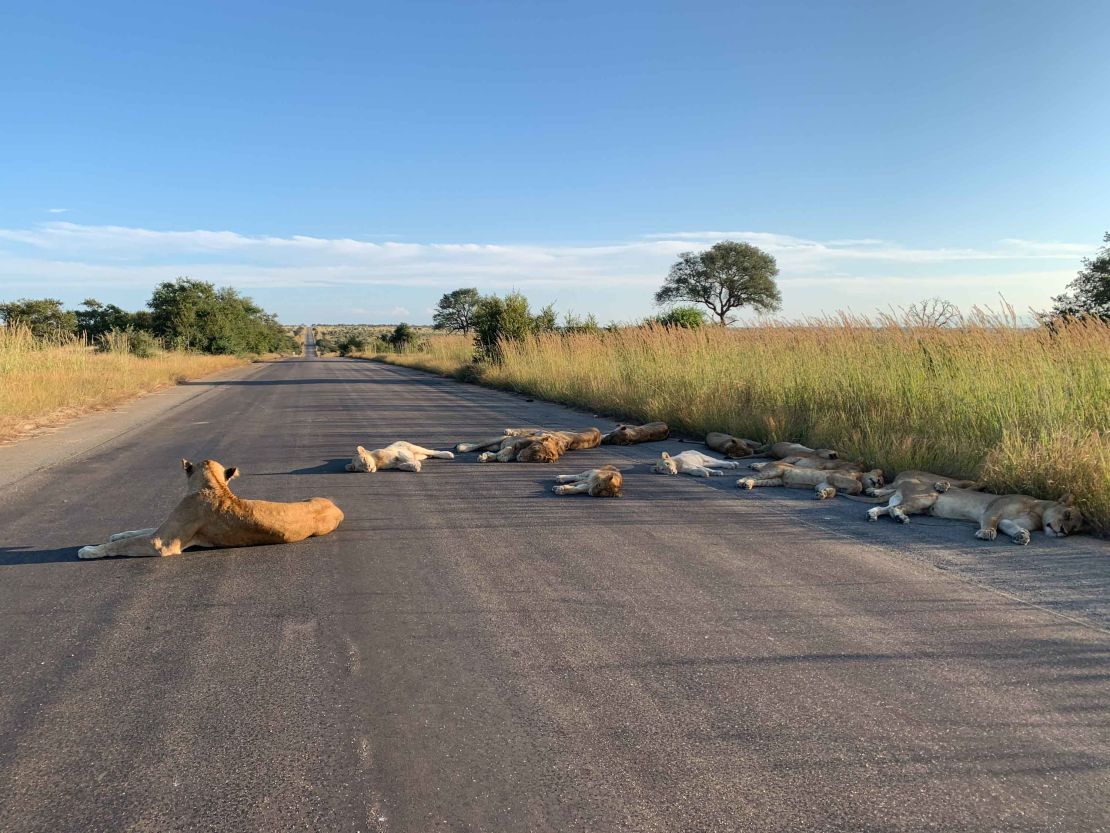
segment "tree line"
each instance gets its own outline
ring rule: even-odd
[[[62,341],[82,336],[93,344],[104,344],[111,333],[130,334],[131,351],[146,356],[161,348],[215,354],[260,354],[276,352],[295,352],[300,348],[277,318],[231,287],[217,288],[210,283],[185,277],[157,285],[144,310],[130,311],[88,297],[76,310],[65,309],[63,302],[53,298],[19,300],[0,304],[0,320],[7,326],[23,325],[40,341]]]

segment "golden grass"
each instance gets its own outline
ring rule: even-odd
[[[78,340],[56,345],[37,345],[27,331],[17,328],[0,328],[0,441],[6,441],[36,428],[56,424],[84,412],[112,406],[130,398],[185,379],[192,379],[244,363],[249,360],[232,356],[213,356],[164,351],[153,358],[139,358],[123,352],[97,352]]]
[[[504,362],[470,371],[480,382],[633,420],[664,420],[678,431],[697,436],[713,429],[764,441],[791,440],[840,449],[845,457],[861,457],[891,473],[906,469],[924,469],[954,476],[982,478],[993,492],[1023,492],[1050,499],[1073,491],[1086,515],[1104,532],[1110,531],[1110,325],[1094,322],[1073,324],[1056,332],[986,320],[951,329],[909,329],[882,322],[846,318],[807,324],[728,329],[672,330],[638,327],[594,334],[546,335],[504,346]],[[430,338],[427,353],[384,356],[387,361],[451,375],[463,373],[472,353],[468,340],[459,337]]]

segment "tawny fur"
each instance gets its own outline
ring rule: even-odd
[[[558,495],[579,494],[587,494],[592,497],[621,497],[623,481],[621,471],[612,465],[607,465],[600,468],[588,470],[575,475],[558,475],[555,479],[559,485],[553,486],[553,492]]]
[[[706,435],[705,443],[708,448],[722,454],[731,459],[737,459],[751,456],[759,451],[763,446],[759,443],[750,439],[738,438],[728,434],[717,432],[711,432]]]
[[[380,449],[369,451],[361,445],[356,448],[356,455],[346,466],[346,471],[357,472],[372,472],[391,469],[405,471],[419,472],[422,468],[422,461],[429,458],[442,459],[454,459],[454,454],[449,451],[441,451],[424,448],[405,441],[398,441]]]
[[[225,467],[213,460],[206,460],[195,466],[183,458],[182,465],[187,477],[187,494],[159,527],[121,533],[111,536],[107,544],[83,547],[77,555],[84,560],[112,556],[173,556],[192,546],[221,548],[289,543],[332,532],[344,518],[343,512],[330,500],[320,497],[290,503],[243,499],[231,493],[227,482],[238,475],[238,469]]]
[[[653,422],[638,426],[626,424],[622,424],[602,437],[601,444],[624,446],[635,444],[665,440],[669,435],[669,428],[665,422]]]
[[[797,443],[787,442],[777,442],[772,444],[763,446],[758,450],[758,454],[772,457],[776,459],[782,459],[792,457],[818,457],[831,460],[838,459],[839,455],[836,450],[824,448],[814,449]]]
[[[478,462],[555,462],[566,452],[598,447],[601,441],[601,431],[596,428],[589,428],[579,432],[563,431],[546,431],[525,435],[504,437],[500,442],[500,448],[497,452],[489,451],[479,454]]]
[[[456,452],[464,453],[489,450],[495,448],[500,449],[505,442],[518,438],[543,433],[544,429],[540,428],[506,428],[503,433],[496,437],[483,440],[468,442],[460,442],[454,447]]]
[[[781,461],[768,464],[754,477],[739,478],[736,485],[741,488],[774,487],[779,486],[797,488],[813,487],[816,499],[829,499],[835,497],[839,491],[849,495],[859,495],[864,489],[883,485],[883,472],[878,469],[867,472],[857,471],[825,471],[818,469],[802,468]]]
[[[739,462],[719,459],[695,450],[688,450],[672,456],[666,452],[662,452],[660,459],[655,463],[652,470],[656,473],[670,475],[684,474],[700,477],[725,476],[723,469],[735,469],[741,466]]]
[[[903,523],[909,523],[909,514],[929,514],[942,518],[971,521],[978,524],[977,538],[994,541],[999,530],[1010,537],[1013,543],[1020,545],[1029,544],[1031,531],[1043,530],[1048,537],[1064,537],[1081,529],[1084,521],[1080,510],[1073,506],[1072,496],[1068,495],[1058,501],[1041,500],[1029,496],[1014,494],[1000,496],[967,488],[949,487],[949,481],[943,479],[928,487],[929,472],[908,472],[907,475],[925,475],[925,477],[908,477],[900,483],[901,473],[894,483],[896,487],[887,505],[873,508],[867,514],[869,520],[874,521],[886,514]],[[875,490],[876,496],[886,497],[882,490]],[[970,481],[953,481],[964,484]]]

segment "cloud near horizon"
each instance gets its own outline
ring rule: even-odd
[[[786,315],[804,315],[851,306],[885,307],[943,293],[961,306],[994,301],[1000,292],[1016,305],[1046,304],[1075,274],[1081,257],[1093,252],[1091,245],[1006,238],[978,248],[910,247],[874,238],[818,240],[777,233],[749,231],[690,231],[643,235],[635,239],[602,244],[530,244],[374,242],[345,238],[252,235],[212,230],[166,231],[120,226],[49,222],[22,229],[0,229],[0,287],[40,287],[44,294],[59,294],[66,288],[145,288],[183,274],[247,290],[375,286],[411,290],[404,303],[390,303],[396,310],[425,309],[433,294],[469,284],[489,292],[517,288],[551,292],[636,295],[636,307],[650,308],[651,295],[679,253],[729,239],[753,243],[777,257]]]

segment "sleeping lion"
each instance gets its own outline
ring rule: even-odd
[[[576,494],[587,494],[592,497],[622,497],[623,479],[620,470],[610,464],[600,468],[588,470],[574,475],[558,475],[555,479],[559,485],[554,486],[552,490],[555,494],[561,495]]]
[[[759,452],[763,445],[750,439],[738,438],[728,434],[719,432],[709,432],[705,438],[705,445],[712,450],[722,454],[731,459],[748,457]]]
[[[737,487],[751,489],[758,487],[768,487],[781,486],[799,488],[814,487],[816,499],[830,499],[836,496],[839,491],[849,495],[859,495],[866,489],[883,485],[883,474],[880,468],[868,472],[851,470],[829,471],[800,467],[780,461],[768,464],[754,477],[745,477],[737,480]]]
[[[346,471],[357,472],[372,472],[391,469],[403,471],[421,472],[422,461],[429,458],[446,459],[454,459],[453,452],[427,449],[405,441],[398,441],[380,449],[369,451],[362,446],[357,446],[355,457],[346,466]]]
[[[787,442],[778,442],[758,448],[756,453],[772,457],[779,460],[796,457],[817,457],[832,460],[838,459],[839,455],[836,450],[824,448],[813,449],[797,443]]]
[[[638,426],[626,424],[620,424],[614,430],[607,433],[601,438],[601,444],[624,446],[641,443],[665,440],[669,435],[669,428],[666,423],[657,421]]]
[[[331,500],[319,496],[293,503],[242,499],[231,492],[227,482],[238,475],[238,468],[225,468],[215,460],[204,460],[197,466],[182,458],[181,463],[187,478],[187,492],[160,527],[118,533],[111,536],[106,544],[80,548],[78,558],[91,559],[113,556],[174,556],[191,546],[224,548],[296,542],[309,537],[327,535],[343,521],[344,514]]]
[[[486,451],[478,456],[478,462],[555,462],[567,452],[598,447],[601,441],[601,431],[596,428],[589,428],[579,432],[563,431],[542,431],[528,434],[510,435],[500,438],[498,451]],[[471,447],[478,444],[465,443],[459,445]]]

